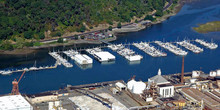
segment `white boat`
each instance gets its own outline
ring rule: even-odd
[[[200,39],[196,39],[195,41],[206,47],[210,49],[215,49],[219,46],[217,44],[213,43],[214,42],[209,43],[205,41]]]
[[[8,70],[6,71],[4,71],[0,74],[4,75],[8,75],[12,73],[12,71]]]

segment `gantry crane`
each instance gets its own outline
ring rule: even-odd
[[[19,89],[18,85],[23,76],[25,72],[25,70],[20,77],[18,81],[15,79],[14,80],[13,82],[12,80],[13,89],[12,87],[11,95],[19,95],[20,93],[19,94]]]

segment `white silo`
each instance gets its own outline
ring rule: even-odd
[[[220,76],[220,69],[218,69],[217,72],[216,76]]]
[[[218,74],[217,73],[216,71],[210,71],[209,77],[210,75],[210,77],[214,77]]]
[[[198,71],[192,71],[192,78],[195,78],[200,76],[200,72]]]

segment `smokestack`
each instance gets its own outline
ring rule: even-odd
[[[182,65],[181,78],[181,82],[183,85],[184,81],[184,55],[182,58]]]

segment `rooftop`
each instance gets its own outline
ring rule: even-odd
[[[161,70],[159,68],[158,73],[159,74],[149,79],[149,81],[152,81],[157,84],[157,85],[170,83],[170,82],[166,80],[162,75],[161,77]]]
[[[34,109],[33,108],[25,98],[20,95],[10,95],[8,96],[4,96],[0,97],[0,110],[13,110],[17,109],[16,110],[28,108],[30,110]]]
[[[106,51],[101,51],[103,52],[96,52],[95,55],[96,55],[103,59],[110,58],[111,59],[115,59],[115,56],[110,53]]]

